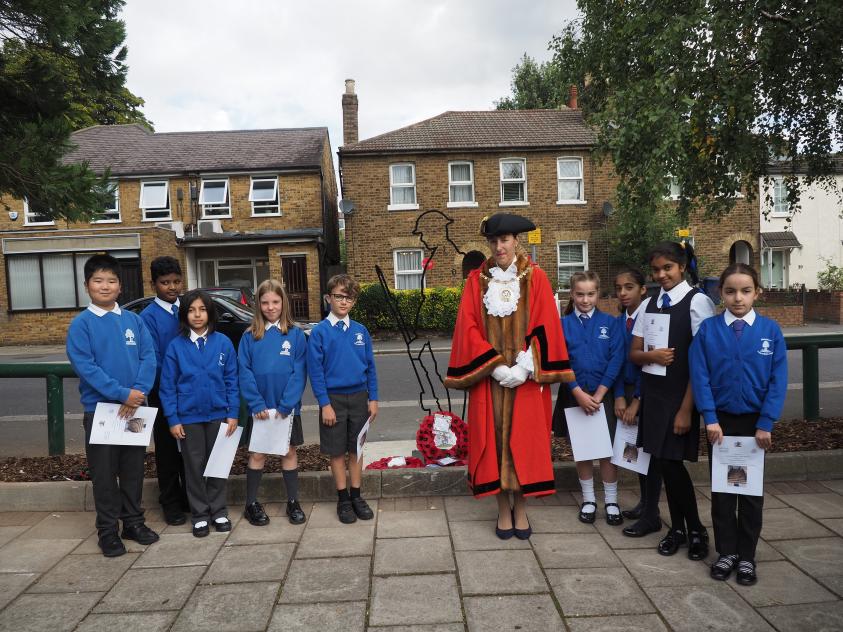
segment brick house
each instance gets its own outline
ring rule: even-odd
[[[614,201],[617,180],[609,161],[599,163],[593,151],[596,137],[574,102],[558,110],[450,111],[421,122],[358,142],[357,99],[351,79],[342,98],[344,139],[339,158],[349,272],[363,282],[376,281],[376,263],[393,289],[419,288],[425,251],[413,229],[421,212],[438,209],[453,220],[447,233],[465,255],[458,254],[445,240],[444,219],[427,215],[419,227],[429,245],[440,247],[425,280],[428,286],[457,286],[469,269],[488,255],[488,247],[478,230],[483,217],[499,212],[514,212],[529,217],[541,230],[540,243],[522,243],[559,289],[564,289],[572,272],[591,268],[608,280],[609,268],[607,246],[603,232]],[[737,208],[719,224],[692,217],[689,228],[702,260],[713,275],[736,257],[757,263],[759,222],[755,206],[738,200]]]
[[[154,133],[139,125],[94,126],[74,133],[68,161],[85,161],[97,173],[109,172],[115,184],[114,204],[91,222],[53,221],[28,206],[27,200],[3,199],[9,210],[0,216],[0,285],[0,339],[3,344],[63,342],[67,326],[79,309],[88,305],[81,269],[91,253],[107,252],[121,259],[123,269],[121,304],[151,292],[149,262],[159,255],[173,255],[183,263],[188,287],[245,286],[253,289],[265,278],[285,279],[298,320],[320,319],[320,299],[327,276],[339,262],[336,182],[327,128],[314,128],[182,133]]]

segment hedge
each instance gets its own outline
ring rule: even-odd
[[[424,300],[419,315],[417,329],[449,333],[453,332],[463,287],[437,287],[424,290]],[[350,315],[355,320],[359,321],[371,331],[386,330],[398,330],[398,324],[389,307],[387,298],[381,285],[377,283],[361,284],[361,292]],[[390,290],[408,327],[412,328],[421,297],[419,290]]]

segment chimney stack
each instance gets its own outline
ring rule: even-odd
[[[577,101],[578,95],[578,90],[576,85],[572,84],[570,87],[568,106],[569,109],[578,109],[578,105]]]
[[[359,138],[358,131],[358,98],[355,92],[355,81],[352,79],[345,79],[345,92],[342,96],[343,130],[343,144],[347,146],[358,142]]]

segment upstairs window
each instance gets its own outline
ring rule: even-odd
[[[231,217],[229,197],[229,183],[227,179],[203,179],[201,185],[199,204],[202,206],[204,218],[208,218]]]
[[[790,213],[790,205],[788,199],[788,193],[784,178],[778,177],[773,179],[773,189],[772,193],[773,201],[773,209],[772,214],[775,216],[780,216],[787,217]]]
[[[252,177],[249,198],[252,205],[252,216],[281,215],[280,206],[278,182],[278,177]]]
[[[678,200],[681,196],[681,186],[678,177],[671,175],[665,176],[665,185],[666,189],[665,192],[667,199],[674,200]]]
[[[98,213],[96,215],[92,223],[116,223],[121,221],[119,206],[119,188],[117,182],[111,183],[110,188],[113,195],[110,199],[111,204]]]
[[[416,194],[415,169],[415,165],[408,163],[390,165],[390,199],[389,210],[413,210],[418,209]]]
[[[140,201],[139,205],[142,211],[144,221],[154,221],[167,220],[171,219],[170,203],[168,181],[163,180],[159,181],[146,181],[141,183]]]
[[[577,157],[571,158],[557,158],[557,203],[575,202],[579,202],[583,201],[583,166],[582,159]]]
[[[35,204],[28,201],[28,199],[24,198],[24,222],[26,226],[50,225],[54,225],[55,223],[48,213],[47,210]]]
[[[506,159],[500,161],[501,205],[523,205],[527,204],[526,180],[526,159]]]
[[[449,173],[449,207],[470,206],[477,206],[474,198],[473,165],[471,162],[453,162],[448,165]]]

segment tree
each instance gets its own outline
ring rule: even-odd
[[[768,170],[771,159],[789,160],[793,173],[805,174],[805,179],[785,178],[792,207],[798,208],[800,184],[834,188],[832,155],[843,143],[843,7],[838,0],[781,1],[689,0],[680,4],[669,0],[577,0],[582,17],[569,23],[548,44],[555,55],[540,74],[543,86],[577,84],[584,113],[598,133],[598,152],[610,158],[619,177],[618,214],[652,212],[664,196],[666,175],[675,177],[681,188],[677,211],[683,221],[692,210],[703,210],[708,218],[720,217],[731,211],[737,190],[753,199],[760,178],[769,184]],[[522,79],[530,76],[523,62],[514,69],[513,96],[498,103],[536,103],[531,94],[543,92]],[[566,90],[554,90],[548,106],[553,107],[565,102]]]
[[[27,199],[32,208],[56,218],[77,219],[90,217],[97,209],[105,208],[111,195],[107,174],[93,174],[85,164],[71,164],[62,160],[72,146],[70,135],[73,130],[91,125],[137,122],[152,126],[139,110],[144,102],[125,88],[125,27],[116,16],[123,4],[123,0],[66,0],[60,3],[49,0],[0,0],[0,139],[0,194]]]

